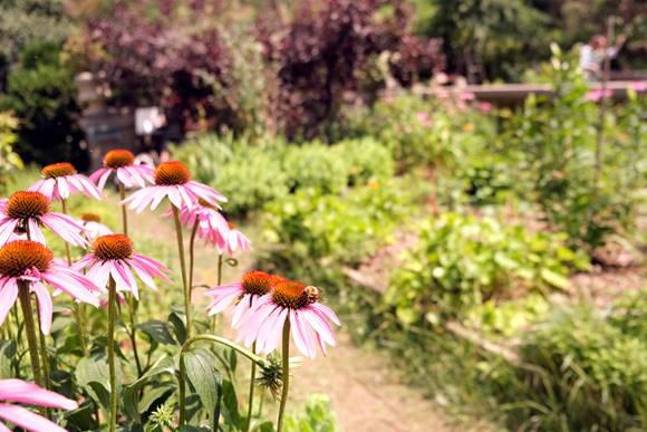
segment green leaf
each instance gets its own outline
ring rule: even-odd
[[[109,368],[105,358],[100,358],[93,357],[89,358],[82,358],[77,365],[75,375],[78,385],[84,388],[93,399],[101,405],[104,409],[108,409],[109,405],[110,384],[109,373]],[[117,368],[118,373],[117,382],[120,383],[119,368]]]
[[[172,312],[168,317],[169,322],[172,324],[176,339],[180,344],[184,344],[187,335],[185,323],[183,318],[176,312]]]
[[[542,268],[540,272],[541,278],[549,284],[555,287],[563,290],[567,290],[571,287],[571,283],[566,277],[551,270],[546,268]]]
[[[15,342],[7,340],[0,342],[0,378],[9,378],[13,377],[12,366],[12,360],[16,353],[16,346]]]
[[[235,389],[232,383],[228,380],[223,380],[222,385],[223,408],[222,412],[224,423],[233,425],[242,426],[242,421],[238,408],[238,401]]]
[[[144,399],[153,397],[145,393],[141,400],[138,402],[138,396],[142,388],[154,377],[164,374],[174,375],[175,369],[173,359],[167,356],[163,356],[155,362],[145,374],[137,380],[124,388],[123,397],[123,403],[124,409],[127,415],[136,422],[141,422],[140,413],[145,411],[148,407],[142,407]]]
[[[140,324],[136,327],[147,335],[153,340],[161,344],[171,345],[177,343],[173,337],[169,323],[158,320],[151,320]]]
[[[189,380],[199,397],[204,407],[207,412],[212,412],[216,406],[217,400],[217,386],[221,378],[220,374],[214,367],[216,360],[215,356],[209,351],[203,348],[200,348],[183,353],[183,360],[187,376]]]

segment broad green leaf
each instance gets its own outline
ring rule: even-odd
[[[146,410],[148,407],[141,409],[140,405],[147,395],[145,393],[142,401],[138,401],[138,395],[141,389],[154,377],[164,374],[174,375],[175,370],[172,358],[165,356],[157,360],[145,374],[137,380],[124,388],[123,397],[123,404],[126,414],[131,418],[137,422],[140,422],[140,413]]]
[[[0,343],[0,378],[9,378],[13,377],[12,364],[12,360],[16,353],[16,346],[15,342],[5,340]]]
[[[217,400],[217,386],[221,378],[220,374],[214,367],[216,360],[215,356],[209,351],[203,348],[199,348],[184,353],[183,360],[188,379],[193,386],[207,412],[212,412],[216,406]]]
[[[175,338],[174,340],[169,323],[158,320],[151,320],[140,324],[136,327],[139,329],[155,341],[161,344],[171,345],[172,344],[176,344]]]
[[[76,369],[75,376],[78,384],[86,390],[91,397],[106,409],[109,407],[110,382],[108,365],[105,358],[89,357],[91,358],[82,358],[79,362]],[[120,369],[117,368],[118,373],[117,378],[118,388],[120,381]]]

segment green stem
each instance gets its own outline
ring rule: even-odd
[[[116,375],[115,352],[114,348],[115,340],[116,303],[116,289],[114,280],[110,276],[108,287],[109,291],[108,310],[108,359],[110,379],[110,405],[109,432],[116,432],[118,403],[117,382]]]
[[[195,245],[195,240],[197,232],[198,226],[198,219],[193,225],[190,237],[189,246],[189,277],[188,282],[189,298],[190,302],[192,297],[192,292],[194,277],[194,273],[195,249],[194,251]]]
[[[19,281],[18,286],[19,293],[18,294],[23,314],[23,318],[25,326],[32,369],[35,382],[43,388],[43,384],[39,359],[38,339],[36,333],[36,328],[33,317],[33,312],[31,303],[29,282]]]
[[[284,414],[289,392],[289,355],[290,333],[290,320],[286,318],[283,328],[282,351],[282,391],[278,416],[277,425],[277,432],[282,432]]]
[[[123,234],[127,236],[128,234],[128,228],[127,211],[126,206],[125,204],[121,204],[122,220]],[[120,201],[124,201],[126,197],[125,187],[120,181],[119,183]]]
[[[254,363],[263,366],[267,364],[266,360],[252,352],[238,345],[223,337],[213,335],[203,334],[186,340],[181,349],[179,355],[179,375],[178,379],[179,383],[179,427],[184,426],[186,415],[186,407],[185,403],[186,395],[186,370],[183,359],[184,353],[188,350],[190,346],[197,342],[206,341],[223,345],[236,351]]]
[[[253,407],[255,386],[256,372],[256,363],[252,362],[251,366],[250,383],[249,389],[248,410],[247,423],[245,431],[248,432],[251,430],[252,417],[253,413]],[[252,351],[255,355],[256,351],[256,342],[254,342],[252,346]]]
[[[84,310],[80,304],[74,304],[73,307],[75,316],[77,323],[82,351],[84,356],[87,356],[88,352],[88,348],[84,316]],[[72,265],[72,260],[70,247],[68,243],[64,242],[66,254],[68,265]],[[62,213],[67,215],[67,202],[65,199],[61,199]]]
[[[51,386],[50,382],[49,373],[49,361],[46,344],[46,340],[45,336],[42,332],[42,324],[40,318],[40,307],[37,303],[36,313],[37,312],[38,323],[38,327],[41,331],[38,332],[39,336],[39,344],[40,352],[42,363],[42,369],[44,381],[45,388],[49,390]]]
[[[130,323],[130,331],[128,332],[132,347],[137,370],[138,374],[138,378],[142,376],[143,372],[139,355],[138,350],[136,339],[136,323],[137,299],[132,295],[128,295],[128,303]]]
[[[186,331],[187,339],[191,338],[191,315],[190,292],[187,281],[187,274],[182,229],[181,223],[178,210],[175,206],[171,205],[175,223],[176,232],[178,247],[178,251],[180,263],[184,297],[184,301],[186,321]]]

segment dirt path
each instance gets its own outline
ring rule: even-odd
[[[320,356],[313,360],[304,360],[301,366],[294,371],[291,401],[289,405],[297,409],[313,394],[323,394],[329,397],[340,431],[349,432],[428,432],[466,431],[464,427],[451,427],[448,420],[433,402],[423,397],[422,393],[401,383],[385,354],[356,347],[342,330],[338,335],[338,345],[329,351],[326,357]],[[174,238],[174,232],[169,220],[164,223],[151,223],[150,215],[130,216],[138,238],[146,242],[161,238]],[[212,249],[201,248],[196,260],[196,283],[214,283],[216,279],[218,256]],[[225,269],[224,282],[233,281],[253,264],[253,254],[241,255],[238,267]],[[204,298],[197,292],[195,310],[203,308]],[[175,259],[172,255],[170,250],[164,253],[168,259]]]

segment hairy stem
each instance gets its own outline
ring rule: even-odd
[[[132,294],[128,296],[128,303],[130,323],[130,329],[128,333],[131,343],[134,357],[138,374],[138,378],[142,376],[143,372],[141,361],[139,356],[136,338],[136,333],[137,319],[136,315],[138,304],[137,300]]]
[[[284,415],[288,397],[289,389],[289,356],[290,334],[290,320],[286,318],[283,328],[282,349],[282,391],[277,422],[277,432],[282,432]]]
[[[109,427],[109,432],[115,432],[117,424],[118,397],[117,388],[116,370],[114,345],[115,343],[116,300],[116,288],[114,280],[110,276],[108,288],[109,289],[108,312],[108,359],[110,379],[110,404]]]
[[[175,206],[171,205],[175,223],[179,258],[180,262],[182,282],[183,286],[186,323],[186,331],[187,339],[191,338],[191,314],[190,291],[187,280],[187,273],[183,239],[182,228],[178,210]]]
[[[251,366],[250,381],[249,391],[248,406],[248,411],[246,428],[246,432],[248,432],[251,430],[251,426],[253,413],[253,407],[255,386],[256,374],[256,363],[252,362]],[[254,342],[252,346],[252,351],[255,355],[256,351],[256,342]]]
[[[122,220],[123,234],[127,236],[128,234],[128,228],[127,209],[125,204],[120,204],[122,215]],[[125,186],[120,182],[119,181],[120,202],[124,201],[126,197]]]
[[[81,304],[74,304],[73,308],[78,328],[82,351],[85,357],[88,353],[88,348],[84,316],[84,310]],[[70,247],[68,243],[64,242],[66,254],[66,257],[68,265],[72,265],[72,260]],[[67,202],[65,199],[61,199],[62,213],[67,215]]]
[[[19,281],[19,293],[18,294],[23,316],[27,338],[32,370],[35,382],[42,387],[44,386],[42,379],[39,357],[38,338],[36,332],[36,328],[33,316],[33,312],[31,302],[29,282]]]

